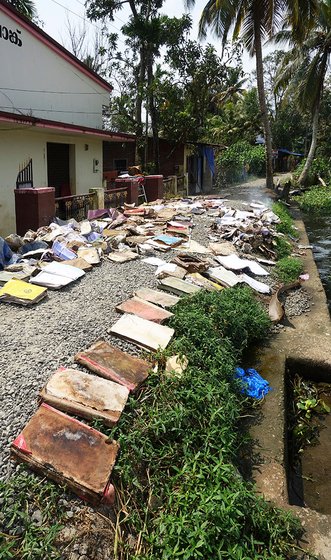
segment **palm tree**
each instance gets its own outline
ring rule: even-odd
[[[34,18],[37,16],[37,12],[33,1],[31,0],[8,0],[9,3],[21,13],[25,16],[32,20]]]
[[[322,0],[319,5],[314,28],[300,47],[294,44],[292,50],[287,53],[284,66],[278,74],[277,87],[287,86],[288,93],[293,93],[301,109],[310,111],[312,119],[312,139],[305,165],[299,179],[299,184],[305,184],[316,151],[319,122],[319,115],[324,86],[325,77],[330,63],[331,45],[331,0]],[[275,38],[277,42],[288,40],[293,43],[293,38],[289,29],[278,33]]]
[[[268,189],[273,187],[272,148],[271,131],[267,108],[264,83],[263,68],[262,43],[279,29],[285,20],[290,23],[294,35],[299,40],[304,29],[306,33],[311,27],[318,0],[209,0],[204,9],[200,21],[199,33],[201,37],[205,37],[207,27],[211,28],[216,35],[222,38],[223,47],[227,39],[230,31],[233,28],[233,41],[240,36],[245,47],[251,56],[255,56],[256,62],[256,72],[258,93],[261,116],[263,124],[266,150],[266,181]],[[187,6],[194,5],[195,0],[186,0]]]

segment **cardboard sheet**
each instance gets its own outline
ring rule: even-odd
[[[135,391],[145,380],[152,365],[146,361],[124,352],[103,340],[95,342],[91,347],[84,351],[80,352],[75,355],[75,361],[85,366],[89,369],[102,377],[112,380],[126,387],[131,391]]]
[[[221,266],[217,267],[210,267],[207,271],[208,276],[214,281],[219,283],[223,286],[228,287],[232,287],[236,285],[241,280],[237,275]]]
[[[224,241],[222,242],[213,242],[209,243],[209,249],[216,255],[222,255],[224,256],[232,254],[236,254],[236,250],[234,244],[230,242]]]
[[[14,279],[7,282],[0,290],[0,301],[19,304],[24,305],[31,305],[37,303],[47,295],[47,288],[44,287],[34,286],[29,283],[19,280]]]
[[[26,281],[28,280],[30,275],[22,271],[15,272],[5,271],[0,271],[0,285],[2,285],[9,281],[13,279],[19,280]]]
[[[108,441],[107,436],[46,404],[42,404],[19,435],[12,444],[11,449],[13,455],[16,460],[27,463],[31,468],[61,484],[65,484],[81,497],[94,503],[107,502],[112,502],[114,498],[114,489],[110,483],[109,478],[115,462],[118,449],[118,443]]]
[[[88,419],[101,419],[106,425],[111,426],[117,422],[125,406],[129,393],[127,388],[112,381],[101,378],[75,369],[63,368],[59,368],[52,376],[40,393],[42,400],[59,409]]]
[[[130,341],[142,347],[155,352],[158,348],[165,349],[170,341],[174,333],[174,329],[143,319],[134,315],[125,314],[110,328],[110,333]]]
[[[100,257],[98,252],[96,248],[92,247],[79,247],[78,252],[77,250],[78,257],[80,257],[87,261],[90,265],[95,265],[100,263]]]
[[[269,274],[259,263],[253,260],[240,258],[235,254],[231,254],[226,256],[216,256],[215,258],[221,265],[230,270],[234,270],[238,271],[240,270],[249,269],[253,274],[261,276],[268,276]]]
[[[183,244],[179,247],[175,247],[175,250],[185,251],[185,253],[209,254],[212,252],[212,250],[202,245],[196,241],[192,239],[189,240],[189,241]]]
[[[174,306],[178,302],[180,298],[169,294],[166,294],[162,292],[148,288],[141,288],[135,292],[135,296],[136,296],[144,300],[166,308]]]
[[[86,272],[87,271],[91,271],[93,267],[93,266],[84,259],[80,257],[80,258],[73,259],[68,261],[61,261],[59,264],[66,266],[72,266],[80,269]]]
[[[108,255],[108,259],[114,262],[121,263],[127,262],[139,258],[138,254],[134,252],[129,250],[124,250],[126,251],[113,252]]]
[[[153,304],[137,297],[133,295],[133,297],[116,306],[116,310],[122,313],[130,313],[147,320],[152,321],[156,323],[162,323],[174,314]]]
[[[159,285],[161,289],[174,293],[180,296],[193,294],[202,289],[198,286],[174,277],[167,277],[159,281]]]

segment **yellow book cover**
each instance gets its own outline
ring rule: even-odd
[[[0,290],[0,296],[9,296],[21,299],[32,301],[39,297],[47,291],[47,288],[42,287],[31,284],[20,280],[12,279],[5,284]]]

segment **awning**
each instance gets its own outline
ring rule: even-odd
[[[0,123],[7,125],[7,128],[30,129],[49,130],[47,131],[76,135],[82,135],[88,137],[94,137],[101,138],[110,142],[135,142],[135,135],[126,133],[115,132],[72,124],[33,117],[19,114],[0,111]]]

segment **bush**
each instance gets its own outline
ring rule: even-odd
[[[311,167],[309,171],[306,183],[309,186],[316,185],[318,182],[318,176],[322,177],[327,183],[330,179],[331,175],[331,164],[330,159],[322,156],[314,158]],[[294,179],[298,180],[303,170],[306,160],[305,158],[297,167],[293,175]]]
[[[289,283],[297,280],[299,275],[303,272],[303,266],[301,260],[297,258],[290,257],[286,257],[281,259],[276,263],[275,270],[277,275],[281,281],[285,283]]]
[[[246,141],[241,141],[234,144],[224,151],[217,160],[217,165],[221,174],[225,175],[227,182],[234,182],[245,179],[248,173],[254,175],[263,175],[265,171],[265,150],[264,146],[253,146]]]
[[[308,212],[319,213],[327,213],[331,211],[331,186],[325,187],[320,186],[316,186],[301,195],[293,198],[298,202],[301,209]]]

